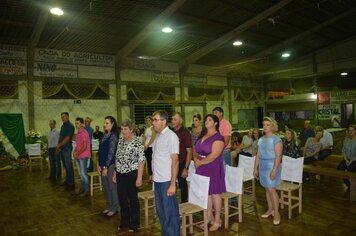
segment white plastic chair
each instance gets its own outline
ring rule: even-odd
[[[283,156],[282,162],[281,177],[282,180],[280,185],[276,188],[281,192],[279,201],[281,205],[282,210],[286,204],[288,207],[288,218],[291,219],[292,217],[292,210],[298,206],[299,211],[299,215],[302,211],[302,190],[303,168],[304,157],[296,158],[292,158],[288,156]],[[298,191],[296,195],[292,195],[293,191]],[[293,201],[295,202],[293,205]]]
[[[41,171],[43,171],[43,159],[41,155],[41,144],[39,143],[35,143],[37,144],[28,144],[27,146],[27,150],[29,158],[29,168],[30,172],[32,172],[32,168],[35,164],[36,166],[35,162],[38,161],[38,165],[40,166]]]
[[[252,197],[252,201],[256,199],[255,186],[255,179],[253,174],[254,170],[255,162],[255,156],[251,157],[239,154],[239,162],[238,167],[240,167],[244,168],[243,177],[243,182],[251,181],[251,186],[246,188],[245,186],[244,191],[244,192],[249,193],[250,193]]]
[[[191,235],[193,232],[193,226],[202,223],[200,222],[193,222],[193,214],[196,213],[203,212],[204,218],[203,223],[204,227],[204,235],[207,236],[208,234],[208,215],[207,217],[208,200],[209,186],[210,178],[196,174],[191,174],[190,181],[189,199],[188,202],[179,205],[179,212],[182,219],[182,236],[186,236],[186,231],[189,226]],[[187,225],[186,217],[189,217],[189,222]]]
[[[225,228],[227,229],[229,225],[229,218],[233,216],[238,215],[238,222],[242,222],[242,205],[243,183],[243,175],[244,169],[241,167],[236,167],[226,166],[225,173],[225,178],[226,190],[227,192],[220,195],[223,201],[224,211],[224,220]],[[237,198],[238,202],[237,203],[237,207],[228,203],[233,198]],[[231,209],[238,210],[230,214],[230,209]]]

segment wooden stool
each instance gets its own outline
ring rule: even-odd
[[[145,227],[148,227],[148,220],[149,214],[148,212],[149,208],[154,208],[154,191],[150,190],[149,191],[139,192],[138,195],[139,198],[144,200],[145,222]],[[152,200],[152,205],[149,205],[149,200]]]
[[[102,191],[102,186],[101,177],[97,171],[93,172],[88,172],[88,176],[90,177],[90,196],[93,196],[93,190],[96,189],[100,188],[100,191]],[[94,177],[98,177],[98,182],[96,183],[94,183]]]
[[[32,166],[39,165],[42,173],[43,169],[43,160],[42,156],[29,156],[29,169],[31,173],[32,171]]]

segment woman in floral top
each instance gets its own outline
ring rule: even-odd
[[[297,143],[297,139],[295,131],[291,129],[289,129],[285,131],[285,132],[283,144],[283,155],[285,155],[294,158],[298,158],[302,156],[302,152],[300,148]]]
[[[129,232],[136,232],[140,224],[140,209],[138,197],[138,189],[142,184],[142,178],[145,160],[144,147],[139,137],[134,136],[134,124],[129,120],[125,120],[121,125],[121,130],[122,138],[119,139],[116,155],[116,174],[113,175],[113,181],[117,182],[117,188],[120,207],[121,221],[118,227],[118,231],[129,227]]]

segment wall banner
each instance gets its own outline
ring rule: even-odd
[[[50,77],[69,78],[77,78],[78,76],[77,69],[77,65],[60,64],[56,63],[47,63],[38,62],[34,63],[34,76]]]
[[[329,105],[318,105],[318,119],[321,120],[331,120],[332,117],[336,115],[340,115],[341,113],[341,105],[339,104],[331,104]]]
[[[84,52],[77,52],[61,50],[47,49],[39,48],[35,50],[35,61],[46,62],[60,63],[67,64],[90,65],[95,66],[100,66],[115,67],[115,57],[112,55],[94,53]]]
[[[26,47],[0,44],[0,74],[9,75],[27,75],[27,58]]]

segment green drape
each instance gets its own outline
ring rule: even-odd
[[[18,153],[20,155],[25,153],[25,144],[26,140],[23,121],[22,114],[14,114],[0,113],[0,127],[10,142],[14,147]]]

